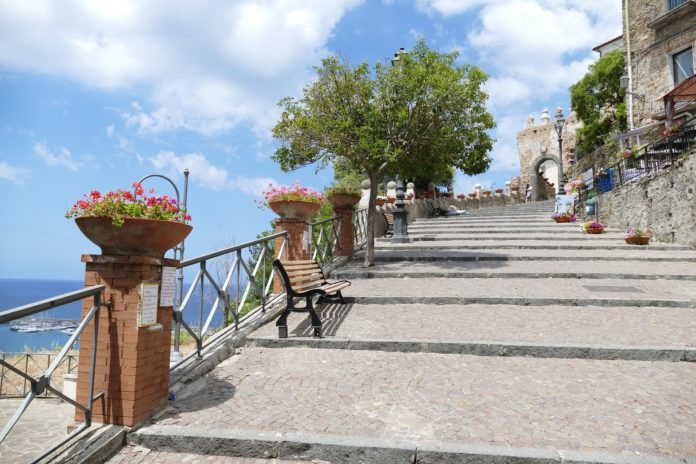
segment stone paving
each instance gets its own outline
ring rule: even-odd
[[[306,314],[292,314],[289,320],[290,338],[279,340],[272,322],[251,335],[249,345],[204,377],[184,388],[161,417],[127,436],[131,444],[109,462],[214,462],[227,463],[277,462],[328,462],[333,464],[568,463],[696,463],[696,280],[696,251],[666,244],[626,247],[617,231],[591,240],[577,232],[578,225],[549,225],[550,202],[476,211],[468,216],[419,221],[411,227],[415,241],[401,246],[378,240],[375,268],[365,271],[354,263],[335,272],[352,274],[352,286],[343,291],[350,303],[323,305],[324,339],[311,339]],[[489,350],[479,348],[490,343],[502,344]]]
[[[13,463],[26,463],[46,449],[67,435],[67,428],[74,420],[74,407],[64,402],[54,399],[38,399],[34,400],[0,447],[0,463],[6,464]],[[19,399],[1,399],[0,404],[0,424],[6,424],[20,405],[23,400]]]
[[[117,455],[108,460],[106,464],[146,464],[150,463],[167,464],[192,463],[213,464],[331,464],[327,462],[318,460],[306,461],[251,458],[245,458],[225,456],[203,456],[195,454],[185,453],[179,453],[160,451],[154,451],[144,447],[138,446],[127,446]]]

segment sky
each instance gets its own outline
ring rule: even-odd
[[[74,202],[92,190],[124,189],[148,174],[168,175],[182,190],[184,168],[190,171],[188,207],[194,229],[186,243],[187,259],[254,239],[275,217],[270,210],[260,210],[255,202],[269,182],[286,185],[296,180],[319,190],[333,183],[333,170],[310,167],[284,174],[270,157],[278,146],[270,132],[279,115],[277,101],[286,96],[299,97],[323,56],[340,55],[355,64],[385,62],[401,47],[408,49],[423,37],[429,47],[442,52],[459,51],[459,62],[475,64],[488,73],[488,107],[497,122],[491,167],[486,173],[473,177],[456,174],[455,193],[471,192],[475,183],[501,186],[520,171],[515,139],[531,113],[538,119],[543,109],[560,106],[568,113],[568,87],[579,80],[598,56],[591,48],[621,34],[621,2],[617,0],[211,0],[186,1],[86,0],[0,0],[0,269],[0,278],[21,278],[81,280],[84,269],[80,254],[99,252],[64,215]],[[162,194],[174,195],[172,187],[158,178],[144,184]]]

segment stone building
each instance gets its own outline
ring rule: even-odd
[[[517,134],[517,144],[520,163],[520,184],[523,190],[528,183],[532,186],[532,196],[534,200],[552,198],[552,191],[557,190],[559,154],[558,137],[554,122],[550,117],[547,109],[544,109],[539,124],[535,124],[534,116],[529,116],[526,128]],[[575,146],[575,131],[581,124],[573,111],[566,120],[562,133],[564,152],[564,170],[573,160],[573,150]]]
[[[627,102],[629,113],[629,129],[638,129],[657,124],[665,118],[663,97],[680,83],[694,74],[694,52],[696,48],[696,0],[623,0],[623,40],[626,53],[627,73],[625,82],[628,86]],[[696,101],[678,103],[675,115],[696,109]]]

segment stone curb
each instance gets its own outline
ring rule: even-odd
[[[152,426],[129,435],[128,443],[163,451],[204,455],[208,454],[255,458],[298,460],[320,460],[339,464],[552,464],[688,464],[693,459],[655,455],[626,455],[568,450],[550,450],[483,444],[466,444],[431,441],[419,443],[378,439],[371,437],[347,437],[328,434],[288,433],[276,433],[250,430],[230,429],[213,433],[200,427]]]
[[[589,279],[618,279],[641,280],[696,280],[696,275],[670,275],[666,274],[660,275],[638,274],[592,273],[576,273],[554,272],[543,273],[535,272],[501,272],[497,273],[487,272],[407,272],[367,271],[349,271],[334,271],[332,277],[336,279],[349,279],[396,278],[523,278],[536,279],[540,278]]]
[[[354,296],[346,299],[346,301],[359,303],[363,305],[375,304],[379,305],[392,304],[413,304],[417,303],[437,305],[444,304],[462,305],[477,304],[490,304],[534,306],[589,306],[612,307],[649,307],[682,308],[694,308],[694,302],[687,300],[657,300],[639,299],[563,298],[535,298],[513,297],[450,297],[444,296],[440,297],[432,296],[403,297],[397,296],[382,297],[364,296]]]
[[[267,337],[249,337],[248,341],[254,346],[268,348],[304,347],[318,349],[337,349],[412,353],[412,352],[485,356],[580,359],[595,360],[655,361],[682,362],[696,362],[696,348],[606,346],[553,345],[491,342],[456,342],[440,341],[426,342],[403,340],[380,340],[324,338],[320,339],[301,337],[282,339]]]

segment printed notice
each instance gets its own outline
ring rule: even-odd
[[[167,307],[173,306],[174,302],[176,268],[172,267],[166,267],[162,267],[160,302],[160,306]]]
[[[140,302],[138,314],[138,327],[147,327],[157,323],[158,293],[159,285],[150,283],[141,283],[141,289]]]

